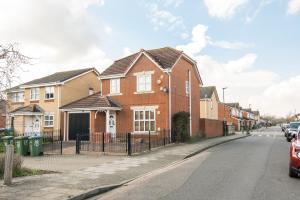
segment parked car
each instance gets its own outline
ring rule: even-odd
[[[287,135],[290,129],[290,124],[287,124],[287,125],[284,130],[284,134],[286,138],[287,136]]]
[[[282,124],[281,127],[281,128],[284,133],[289,124]]]
[[[300,133],[296,133],[298,134],[293,135],[293,140],[290,147],[290,159],[289,172],[289,176],[292,177],[298,177],[300,174]]]
[[[289,126],[289,128],[286,135],[287,138],[286,138],[288,142],[292,142],[291,141],[294,136],[294,135],[298,134],[298,129],[300,125],[300,122],[291,122]]]

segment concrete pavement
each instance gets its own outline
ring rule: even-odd
[[[26,161],[25,164],[27,166],[55,171],[56,169],[62,173],[56,174],[50,174],[39,176],[19,178],[14,179],[14,184],[10,187],[0,185],[0,199],[20,199],[24,200],[29,199],[66,199],[80,195],[89,191],[110,185],[118,184],[138,177],[181,161],[185,158],[194,153],[208,148],[212,146],[232,140],[238,139],[246,135],[234,135],[230,136],[210,139],[193,144],[181,144],[168,146],[143,155],[128,157],[114,157],[100,156],[91,158],[82,156],[71,156],[74,158],[63,156],[38,158],[30,163]],[[85,161],[90,163],[81,164]]]
[[[299,199],[300,195],[299,185],[300,180],[288,177],[289,149],[289,145],[278,128],[269,128],[268,130],[256,132],[252,136],[242,140],[238,140],[215,147],[195,156],[180,164],[158,172],[149,176],[138,179],[120,188],[91,199],[100,199],[104,200],[109,199],[132,199],[130,200],[165,199],[179,200],[186,199],[217,200],[290,200]]]

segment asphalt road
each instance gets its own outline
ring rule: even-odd
[[[300,179],[296,179],[288,177],[289,150],[289,146],[279,128],[268,128],[266,131],[258,132],[249,137],[221,145],[208,150],[180,164],[163,169],[148,176],[136,180],[127,185],[92,199],[127,199],[134,200],[139,199],[143,200],[152,199],[175,199],[182,200],[186,199],[221,200],[290,200],[300,200]]]

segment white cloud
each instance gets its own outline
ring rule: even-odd
[[[192,54],[193,55],[201,52],[202,49],[207,46],[208,40],[206,34],[208,27],[200,24],[198,24],[193,28],[192,33],[191,40],[188,44],[182,45],[177,46],[176,48],[182,50],[188,54]]]
[[[248,1],[249,0],[204,0],[204,4],[205,4],[208,10],[209,15],[213,17],[221,18],[222,19],[226,19],[232,17],[241,6],[245,5]]]
[[[300,10],[300,0],[289,0],[288,5],[288,14],[295,14],[299,12]]]
[[[253,21],[264,7],[265,7],[273,2],[273,0],[260,0],[259,4],[252,14],[248,15],[246,18],[246,22],[249,23]]]
[[[26,1],[18,0],[0,1],[0,43],[4,44],[9,43],[18,43],[22,53],[31,57],[36,58],[32,61],[36,64],[29,67],[25,66],[27,71],[26,75],[22,75],[22,81],[26,81],[55,71],[94,66],[99,68],[111,62],[107,57],[105,53],[101,48],[101,44],[104,39],[106,33],[111,31],[108,25],[93,17],[87,10],[91,6],[103,6],[104,0],[90,0],[86,1],[70,0],[46,0],[42,1],[38,0],[30,0]]]
[[[210,41],[210,44],[213,46],[226,49],[237,50],[247,48],[253,47],[254,45],[244,43],[240,42],[236,42],[220,41]]]
[[[149,17],[150,21],[154,27],[154,30],[158,30],[158,29],[162,28],[172,31],[170,30],[174,30],[176,28],[184,29],[185,27],[185,26],[183,22],[183,18],[180,16],[173,15],[172,13],[166,10],[162,9],[159,8],[157,4],[151,4],[146,7],[148,7],[150,12],[150,16]]]
[[[276,114],[280,114],[280,111],[275,109],[271,110],[256,102],[262,97],[255,95],[260,94],[280,80],[279,75],[271,71],[259,69],[255,67],[258,57],[258,55],[251,53],[246,54],[238,58],[221,62],[208,55],[201,55],[202,50],[209,45],[213,45],[219,47],[228,49],[245,47],[244,43],[214,42],[207,34],[208,27],[202,25],[197,25],[193,29],[189,44],[179,45],[177,48],[182,50],[198,62],[197,64],[204,83],[204,85],[215,85],[219,90],[223,87],[227,86],[229,90],[226,90],[226,102],[240,102],[242,106],[246,107],[251,103],[254,109],[260,109],[262,113],[268,112],[270,111]],[[268,102],[272,105],[272,100]]]
[[[266,113],[271,114],[275,114],[278,116],[285,116],[290,112],[294,113],[295,109],[298,113],[300,110],[300,106],[299,102],[300,98],[300,76],[297,76],[290,78],[287,80],[283,80],[279,82],[274,83],[270,86],[266,88],[263,92],[255,95],[250,98],[250,102],[257,105],[265,110]]]
[[[123,55],[124,57],[129,55],[133,53],[132,52],[130,48],[126,47],[124,48],[123,49]]]
[[[161,3],[165,6],[167,6],[174,5],[172,6],[176,7],[180,6],[183,2],[185,0],[157,0],[158,3]]]
[[[248,44],[240,42],[217,41],[214,40],[209,36],[207,34],[208,27],[204,25],[200,24],[198,24],[193,28],[191,36],[191,41],[188,43],[183,45],[179,45],[175,48],[185,51],[187,54],[191,54],[195,55],[199,53],[208,45],[214,46],[220,48],[226,49],[237,50],[247,48],[249,48],[253,46],[252,44]],[[182,34],[182,36],[183,40],[188,38],[189,34],[185,33],[184,37],[184,39]]]

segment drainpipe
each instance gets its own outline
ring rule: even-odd
[[[189,113],[190,111],[190,136],[192,136],[192,110],[191,95],[191,73],[189,69],[189,103],[190,107],[189,105],[190,109]]]
[[[171,71],[167,72],[169,77],[168,76],[169,82],[169,95],[168,93],[169,97],[168,95],[169,99],[169,137],[171,140],[171,135],[172,127],[171,122],[172,124],[171,114],[172,116],[171,107],[172,109],[171,104],[172,91],[171,88],[171,72],[169,72]]]

